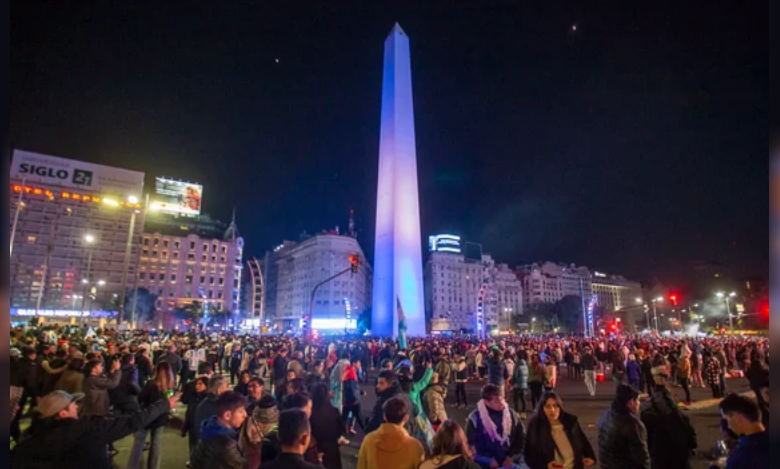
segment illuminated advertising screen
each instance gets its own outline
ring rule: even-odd
[[[153,210],[165,213],[195,216],[200,215],[201,211],[203,187],[198,184],[166,179],[157,177],[156,180],[156,193],[153,204]]]

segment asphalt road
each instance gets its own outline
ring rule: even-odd
[[[559,380],[558,392],[563,398],[566,411],[577,416],[586,434],[595,448],[597,448],[597,423],[611,402],[615,387],[613,383],[600,383],[597,390],[597,395],[594,399],[588,395],[584,383],[572,381],[564,377]],[[719,437],[719,423],[720,419],[715,402],[704,402],[711,405],[702,409],[697,408],[704,401],[711,399],[711,392],[707,389],[694,389],[693,394],[695,410],[688,411],[698,433],[700,451],[709,451],[714,447]],[[185,469],[188,454],[187,443],[175,430],[167,429],[163,442],[162,469]],[[478,401],[479,391],[483,383],[476,382],[468,384],[470,410],[458,410],[448,406],[454,402],[454,386],[447,398],[449,418],[465,424],[469,413]],[[360,433],[355,437],[350,438],[352,444],[342,448],[343,465],[344,469],[355,469],[357,465],[357,457],[362,437]],[[132,444],[132,437],[115,444],[120,453],[114,461],[119,469],[126,469],[128,453]],[[369,412],[375,402],[374,391],[367,384],[364,388],[367,394],[362,401],[364,412]],[[729,390],[743,392],[748,390],[746,380],[729,380]],[[694,462],[693,469],[707,469],[709,465],[707,459],[699,455]],[[683,396],[681,388],[673,388],[678,397]],[[179,408],[177,413],[182,416],[185,409]]]

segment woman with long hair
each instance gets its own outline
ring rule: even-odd
[[[543,395],[539,403],[536,413],[529,422],[525,453],[525,461],[530,469],[548,469],[552,468],[567,469],[584,469],[596,465],[596,455],[581,427],[576,416],[564,412],[562,400],[555,392],[548,392]]]
[[[347,442],[341,437],[345,432],[344,422],[337,409],[331,404],[329,385],[324,382],[318,382],[308,389],[312,396],[312,415],[310,420],[312,435],[317,442],[319,450],[322,454],[322,465],[327,469],[342,469],[340,450],[340,442]]]
[[[147,436],[151,434],[151,444],[149,450],[147,469],[160,469],[162,450],[162,443],[163,431],[168,421],[168,415],[164,415],[158,419],[146,428],[135,433],[134,442],[128,462],[127,469],[141,469],[143,452]],[[145,408],[161,400],[171,398],[175,390],[175,378],[170,364],[165,361],[161,361],[156,368],[154,376],[146,385],[139,396],[140,407]]]
[[[531,357],[531,361],[528,370],[528,384],[531,391],[532,407],[536,407],[542,395],[545,378],[545,371],[544,367],[541,363],[539,355],[535,353]]]
[[[464,432],[458,423],[454,421],[448,420],[443,423],[439,428],[433,440],[431,452],[431,456],[427,461],[423,463],[420,469],[480,469],[479,465],[475,463]]]

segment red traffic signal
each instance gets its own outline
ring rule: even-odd
[[[359,272],[360,258],[358,255],[350,255],[349,257],[349,261],[351,265],[351,267],[352,273],[356,274]]]
[[[679,298],[680,297],[676,294],[671,294],[669,297],[669,299],[672,305],[677,306],[678,306]]]

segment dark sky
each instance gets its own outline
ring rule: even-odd
[[[404,2],[378,1],[335,2],[166,0],[160,1],[13,2],[11,9],[11,145],[24,149],[145,171],[148,185],[156,174],[204,183],[204,210],[226,220],[234,204],[249,253],[257,254],[303,231],[346,226],[349,207],[356,209],[364,251],[373,252],[383,41],[396,20],[411,37],[423,235],[451,230],[481,244],[499,260],[513,265],[543,259],[580,263],[646,281],[687,282],[694,261],[723,262],[738,276],[768,276],[768,26],[764,2],[683,1],[667,7],[648,1],[414,1],[427,7],[408,8]]]

